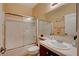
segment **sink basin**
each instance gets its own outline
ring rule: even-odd
[[[55,48],[62,49],[70,49],[72,46],[70,44],[63,42],[61,43],[55,40],[45,40],[45,42]]]

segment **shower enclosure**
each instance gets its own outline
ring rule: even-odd
[[[5,41],[6,45],[6,49],[11,49],[23,46],[28,45],[34,43],[35,43],[36,39],[36,20],[35,20],[30,17],[26,18],[25,17],[24,21],[13,21],[7,20],[6,23],[6,43]]]
[[[5,37],[3,41],[4,44],[3,44],[3,47],[2,47],[5,50],[6,50],[5,53],[3,53],[3,55],[6,55],[11,53],[7,53],[7,51],[14,50],[14,49],[18,49],[18,48],[25,47],[25,46],[31,45],[36,43],[36,39],[37,39],[37,33],[36,33],[36,30],[37,30],[37,25],[36,24],[37,24],[37,20],[34,17],[28,16],[27,17],[23,17],[22,20],[19,20],[19,19],[17,20],[16,19],[12,19],[12,18],[8,17],[5,19],[5,26],[4,27],[5,30],[4,30],[5,33],[4,33],[4,37]],[[24,48],[22,48],[21,50],[24,50]],[[13,53],[13,55],[16,55]],[[5,48],[5,49],[4,48]],[[14,51],[15,52],[15,51]],[[12,53],[12,52],[11,52]],[[18,52],[19,53],[19,52]]]

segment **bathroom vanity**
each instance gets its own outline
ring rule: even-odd
[[[42,45],[40,45],[40,56],[59,56],[59,55],[50,50]]]
[[[40,42],[40,56],[77,56],[77,48],[72,46],[73,47],[69,46],[66,48],[60,47],[62,46],[56,47],[58,46],[55,47],[54,45],[50,44],[51,41],[49,39],[47,40],[40,40],[39,44]],[[44,39],[43,37],[42,39]],[[50,41],[50,42],[49,42],[49,41]]]

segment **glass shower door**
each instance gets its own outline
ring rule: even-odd
[[[24,24],[24,45],[28,45],[36,42],[36,20],[31,19],[33,20],[29,21],[26,21]]]
[[[7,20],[6,23],[6,43],[5,41],[6,45],[6,49],[9,50],[14,49],[25,46],[29,45],[33,43],[35,43],[36,39],[36,20],[32,19],[29,21],[26,17],[26,21],[23,20],[23,21]]]
[[[6,43],[6,47],[7,51],[8,49],[12,49],[23,46],[23,31],[24,31],[23,27],[23,23],[21,22],[15,21],[11,21],[7,20],[6,23],[6,37],[5,41],[6,39],[5,45]]]

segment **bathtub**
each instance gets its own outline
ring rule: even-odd
[[[27,56],[27,48],[28,48],[35,45],[36,44],[31,44],[33,45],[30,45],[18,48],[10,50],[8,50],[3,54],[1,55],[4,56]]]

